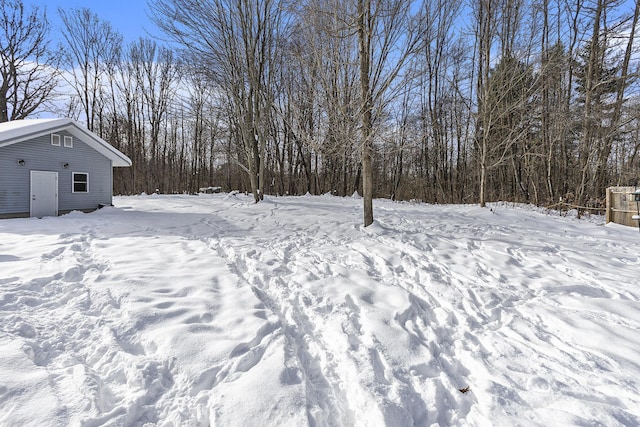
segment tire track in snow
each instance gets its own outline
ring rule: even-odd
[[[552,271],[552,257],[558,255],[559,246],[542,239],[537,247],[524,248],[507,239],[497,245],[496,241],[515,231],[506,225],[481,227],[448,221],[445,225],[432,227],[401,220],[393,229],[394,235],[346,232],[327,235],[325,226],[318,230],[306,217],[304,226],[291,231],[291,224],[279,224],[271,239],[242,236],[247,240],[228,239],[220,255],[239,268],[234,274],[253,287],[266,308],[276,312],[282,326],[276,332],[282,337],[307,329],[312,338],[304,338],[307,352],[315,358],[320,373],[332,388],[346,395],[344,406],[358,425],[375,409],[368,419],[389,424],[410,424],[409,418],[446,425],[478,420],[479,414],[471,412],[474,404],[500,412],[502,406],[513,413],[534,393],[545,393],[562,384],[547,381],[552,373],[542,370],[546,361],[553,363],[565,354],[549,352],[545,340],[564,339],[562,334],[530,334],[548,328],[539,317],[531,315],[532,310],[549,291],[538,285],[544,274]],[[404,368],[395,363],[384,336],[377,337],[368,332],[382,330],[370,322],[380,320],[375,306],[381,303],[377,290],[356,293],[353,283],[362,280],[405,289],[407,301],[391,318],[393,325],[418,344],[411,349],[418,354],[417,361]],[[307,375],[300,358],[292,356],[301,345],[294,338],[286,346],[289,360],[284,377],[294,381]],[[329,397],[313,393],[314,385],[309,383],[306,399],[314,409],[309,411],[309,424],[330,425],[317,402]],[[349,282],[349,291],[320,301],[312,287],[329,285],[335,280]],[[273,208],[267,213],[253,217],[249,229],[259,234],[260,226],[278,221]],[[329,336],[320,322],[334,322],[344,336]],[[393,404],[412,392],[420,401],[398,407]],[[508,375],[496,375],[494,364],[514,367]],[[460,395],[456,389],[471,384],[471,393]],[[219,372],[233,372],[235,361]],[[339,257],[330,253],[330,246],[338,247]],[[605,366],[606,357],[590,361]],[[508,281],[507,276],[522,279],[522,283]],[[575,388],[582,398],[587,388]],[[396,253],[397,259],[383,248],[392,248]],[[550,355],[537,358],[538,349]],[[287,325],[303,325],[287,332]],[[487,242],[495,251],[488,253],[485,246]],[[256,344],[247,340],[245,350]],[[364,271],[366,255],[370,271]],[[520,274],[521,269],[530,269],[530,274]],[[564,383],[573,384],[575,380],[568,377]],[[483,413],[479,419],[488,419],[490,414]],[[531,255],[542,248],[542,256]],[[455,239],[455,235],[465,235],[465,239]],[[345,255],[345,248],[352,250],[352,254]],[[426,415],[419,409],[426,404]],[[362,375],[349,376],[354,370]],[[513,326],[513,334],[504,332]]]
[[[336,258],[330,251],[316,252],[310,247],[317,238],[312,230],[303,232],[290,241],[286,239],[279,244],[285,247],[275,251],[282,251],[286,267],[286,284],[288,289],[294,289],[298,297],[291,299],[293,310],[302,309],[299,318],[304,318],[310,324],[318,324],[323,327],[309,333],[313,338],[316,357],[325,362],[321,364],[337,395],[347,406],[347,416],[339,425],[374,425],[384,423],[388,425],[402,425],[413,424],[421,419],[424,412],[421,408],[413,419],[406,409],[398,406],[397,384],[393,383],[389,365],[378,349],[380,343],[365,322],[364,310],[348,291],[341,300],[332,300],[314,297],[313,291],[315,286],[322,286],[334,279],[346,279],[337,272],[345,260]],[[339,247],[347,243],[342,239],[336,239],[331,236],[322,236],[323,244]],[[407,398],[413,407],[420,407],[420,403]],[[343,335],[335,335],[338,325]]]
[[[250,246],[257,249],[246,250],[244,242],[235,242],[231,239],[222,239],[215,248],[220,256],[227,259],[233,272],[251,286],[254,293],[267,309],[279,319],[277,329],[285,338],[285,366],[281,376],[282,383],[299,383],[303,381],[305,386],[307,418],[310,426],[326,426],[353,425],[353,417],[348,408],[341,402],[346,402],[345,395],[334,385],[341,382],[336,377],[331,368],[327,369],[332,363],[333,357],[325,348],[317,336],[316,327],[305,312],[319,302],[312,300],[312,296],[304,293],[292,282],[285,280],[290,273],[286,268],[287,248],[276,257],[269,257],[273,252],[269,244],[262,246],[253,241]]]
[[[411,395],[403,400],[422,399],[428,404],[426,417],[414,419],[414,423],[420,425],[428,421],[448,425],[466,417],[472,404],[472,394],[464,396],[456,394],[457,390],[469,384],[466,378],[470,372],[458,358],[459,346],[457,342],[465,338],[458,328],[459,321],[452,308],[442,304],[440,300],[421,283],[426,276],[433,275],[439,277],[443,274],[436,263],[427,264],[420,260],[425,258],[425,252],[418,251],[414,245],[385,238],[367,228],[364,235],[373,240],[355,243],[351,245],[355,252],[369,267],[372,277],[379,282],[405,291],[409,304],[408,308],[397,312],[393,319],[400,328],[411,337],[422,355],[422,361],[405,369],[397,368],[392,374],[401,382],[408,383]],[[449,402],[447,408],[443,408],[441,402]],[[455,413],[448,410],[451,406],[455,408]],[[358,265],[363,261],[355,260],[354,264]],[[379,255],[376,250],[382,251]]]
[[[318,378],[316,369],[309,375],[308,361],[310,352],[321,361],[320,367],[324,375],[320,382],[308,384],[314,391],[306,400],[313,406],[318,399],[318,390],[325,390],[328,383],[334,389],[319,399],[333,403],[341,401],[348,402],[348,409],[341,409],[346,420],[383,420],[390,425],[423,424],[430,420],[446,423],[465,416],[469,409],[469,399],[458,404],[458,414],[446,413],[440,402],[459,400],[453,394],[459,386],[450,378],[436,378],[433,390],[425,390],[424,363],[409,367],[399,367],[383,350],[389,343],[382,343],[368,324],[369,318],[375,309],[375,302],[357,298],[347,293],[342,301],[318,301],[313,295],[311,283],[323,286],[320,282],[340,274],[332,270],[334,266],[348,264],[348,260],[335,258],[327,251],[318,254],[308,247],[319,236],[312,236],[315,231],[298,229],[293,236],[285,234],[266,242],[250,242],[254,250],[225,253],[246,281],[255,286],[260,299],[283,319],[283,324],[295,325],[302,332],[292,335],[291,341],[298,350],[298,364],[303,367],[306,378]],[[327,314],[342,319],[341,329],[345,336],[343,344],[322,329],[318,330],[314,325],[329,322]],[[451,377],[458,377],[466,370],[450,356],[451,362],[440,363],[439,370],[444,371],[443,365],[450,367]],[[351,245],[349,241],[324,236],[323,244],[340,246]],[[322,411],[310,411],[310,420],[329,409],[320,404]],[[398,323],[416,322],[417,314],[405,311],[412,317]],[[423,344],[428,351],[432,351],[438,336],[434,335],[431,345]],[[382,282],[381,273],[368,275],[375,281]],[[380,411],[378,416],[370,412],[373,405]],[[433,406],[429,410],[425,405],[425,396]],[[320,425],[332,425],[337,424],[324,420]],[[405,326],[405,331],[411,335],[416,333]],[[444,337],[448,332],[444,329],[438,333]],[[451,353],[440,349],[438,355]],[[351,425],[353,422],[343,422],[338,425]],[[354,377],[353,372],[365,374]],[[345,394],[347,399],[338,399]]]

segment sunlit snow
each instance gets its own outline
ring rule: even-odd
[[[360,200],[328,196],[272,197],[254,205],[249,195],[114,197],[114,206],[90,214],[74,213],[55,218],[0,220],[0,425],[5,426],[389,426],[640,425],[640,233],[634,228],[603,224],[602,218],[580,219],[520,205],[446,206],[375,201],[376,223],[363,229]]]

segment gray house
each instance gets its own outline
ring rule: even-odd
[[[131,167],[131,160],[102,139],[71,119],[33,119],[0,123],[0,218],[36,216],[34,217],[53,216],[75,210],[90,211],[112,203],[113,175],[113,167]]]

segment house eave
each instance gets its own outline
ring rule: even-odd
[[[44,119],[24,120],[20,123],[10,122],[5,125],[5,129],[0,129],[0,147],[6,146],[32,139],[40,136],[65,130],[91,147],[112,161],[112,166],[117,167],[128,167],[132,165],[130,158],[125,155],[98,136],[71,119],[62,118],[64,119]]]

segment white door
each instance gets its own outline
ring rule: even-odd
[[[30,194],[31,198],[30,207],[30,214],[32,217],[57,216],[58,204],[58,176],[57,172],[41,171],[31,171],[31,175]]]

